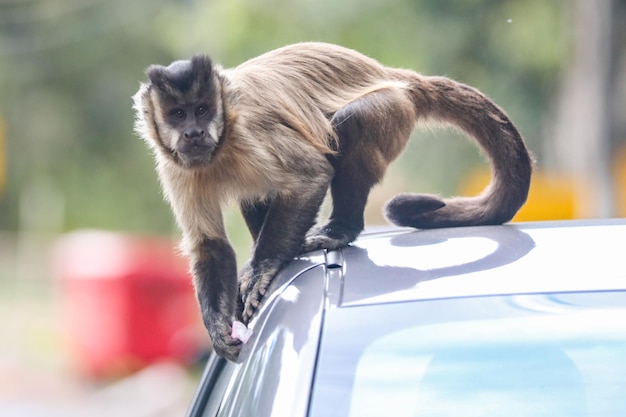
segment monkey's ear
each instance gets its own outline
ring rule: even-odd
[[[166,73],[167,68],[160,65],[152,65],[146,70],[146,74],[152,85],[153,85],[159,89],[164,90],[165,86],[168,82],[168,79]]]

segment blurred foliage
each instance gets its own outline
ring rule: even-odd
[[[132,133],[131,99],[148,64],[169,62],[199,52],[208,53],[228,67],[266,51],[292,42],[311,40],[332,42],[354,48],[390,66],[410,67],[422,73],[445,75],[479,88],[507,110],[536,153],[540,153],[541,134],[561,68],[569,48],[564,1],[520,0],[278,0],[196,0],[3,0],[0,4],[0,117],[6,121],[6,184],[0,195],[0,231],[37,227],[57,231],[88,227],[170,234],[175,230],[168,206],[163,202],[148,149]],[[468,168],[482,162],[470,145],[453,133],[438,131],[419,133],[391,175],[418,190],[452,193]],[[37,198],[27,198],[35,189]]]

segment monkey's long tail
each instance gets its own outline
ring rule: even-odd
[[[476,140],[489,159],[492,172],[491,182],[480,195],[473,197],[455,197],[448,199],[442,199],[436,196],[421,194],[399,194],[387,204],[385,214],[391,222],[398,225],[419,228],[430,228],[464,226],[501,224],[511,220],[527,199],[532,169],[532,159],[520,134],[503,110],[478,90],[444,77],[428,77],[407,71],[402,73],[402,78],[410,84],[409,92],[415,105],[418,122],[431,120],[449,123],[459,128]]]

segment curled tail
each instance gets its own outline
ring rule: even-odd
[[[386,217],[395,225],[423,228],[466,226],[500,224],[511,220],[527,199],[532,169],[532,159],[520,134],[503,110],[478,90],[444,77],[425,77],[411,71],[399,70],[400,78],[409,83],[409,92],[415,107],[418,121],[437,121],[449,123],[457,127],[476,140],[480,147],[488,157],[492,172],[491,182],[480,195],[473,197],[455,197],[448,199],[442,199],[436,196],[421,194],[399,194],[388,203],[385,210]]]

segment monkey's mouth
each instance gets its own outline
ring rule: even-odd
[[[177,147],[176,152],[178,158],[183,165],[189,167],[195,167],[204,165],[211,161],[217,147],[214,143],[205,143],[185,144]]]

